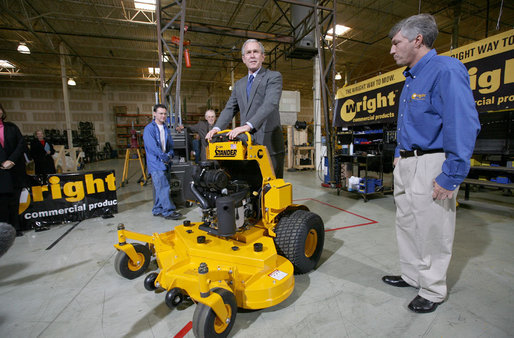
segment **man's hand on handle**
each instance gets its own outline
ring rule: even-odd
[[[211,141],[212,137],[219,131],[216,129],[212,129],[206,134],[205,138],[206,140]]]
[[[251,127],[247,125],[243,125],[232,130],[228,133],[228,138],[232,140],[233,139],[235,139],[238,135],[246,132],[250,132],[251,128]]]
[[[230,140],[231,140],[235,139],[238,135],[246,132],[250,132],[252,128],[248,125],[244,125],[231,130],[227,135]],[[206,135],[205,139],[209,141],[211,141],[212,137],[219,132],[218,131],[217,129],[211,129]]]

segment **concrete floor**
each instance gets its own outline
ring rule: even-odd
[[[514,330],[514,196],[507,197],[495,192],[472,193],[470,202],[462,202],[458,210],[454,256],[448,272],[449,298],[432,314],[414,314],[406,307],[416,294],[416,289],[389,287],[380,280],[384,274],[398,273],[399,268],[394,226],[394,203],[391,195],[372,199],[366,203],[358,195],[344,192],[339,197],[333,189],[321,188],[316,172],[286,172],[285,180],[293,183],[295,201],[306,205],[323,218],[327,230],[323,255],[319,267],[307,275],[296,276],[294,293],[281,304],[259,311],[239,312],[230,336],[239,337],[512,337]],[[110,219],[95,218],[73,223],[52,226],[49,231],[39,232],[29,231],[22,237],[17,238],[13,246],[0,260],[0,337],[194,337],[188,325],[192,319],[195,306],[188,302],[171,311],[164,303],[164,293],[147,292],[143,286],[144,276],[131,281],[120,277],[114,269],[116,225],[123,222],[129,229],[145,233],[166,232],[179,223],[151,216],[152,186],[142,187],[135,183],[140,174],[134,164],[127,186],[118,190],[119,213]],[[122,160],[110,160],[87,165],[86,170],[115,168],[119,178],[122,172]],[[199,221],[201,216],[197,207],[181,210],[190,220]]]

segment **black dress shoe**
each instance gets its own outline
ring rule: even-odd
[[[170,215],[166,216],[164,216],[165,219],[170,220],[180,220],[178,219],[182,218],[182,214],[178,213],[180,212],[173,211]]]
[[[383,276],[382,279],[385,283],[396,287],[407,287],[411,286],[400,277],[402,276]]]
[[[408,308],[412,311],[418,313],[429,313],[435,311],[438,305],[439,305],[443,302],[432,302],[418,295],[409,303]]]

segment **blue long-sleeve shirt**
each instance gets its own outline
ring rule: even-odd
[[[167,153],[171,159],[173,156],[173,141],[170,130],[165,126],[164,127],[166,143],[165,150],[164,152],[162,149],[159,129],[154,120],[144,128],[143,136],[148,172],[151,173],[158,170],[162,171],[166,170],[166,165],[159,158],[159,156],[165,153]]]
[[[442,167],[442,173],[436,178],[436,182],[442,187],[448,190],[453,190],[459,186],[467,175],[470,167],[470,159],[472,155],[477,135],[480,130],[480,124],[473,95],[470,87],[468,71],[461,62],[454,58],[437,55],[436,51],[432,49],[410,69],[403,71],[406,79],[400,98],[397,128],[397,146],[394,157],[399,157],[399,149],[412,150],[416,149],[425,150],[443,149],[446,157]]]

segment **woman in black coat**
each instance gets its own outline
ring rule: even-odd
[[[50,143],[45,140],[43,130],[37,130],[34,135],[34,139],[31,140],[30,147],[30,155],[35,163],[35,174],[38,175],[55,174],[56,170],[52,156],[55,152],[54,148]]]
[[[17,237],[22,235],[18,213],[20,196],[22,188],[26,186],[25,158],[24,153],[26,146],[24,139],[19,129],[15,124],[5,121],[6,113],[0,103],[0,222],[5,222],[10,224],[16,228]]]

